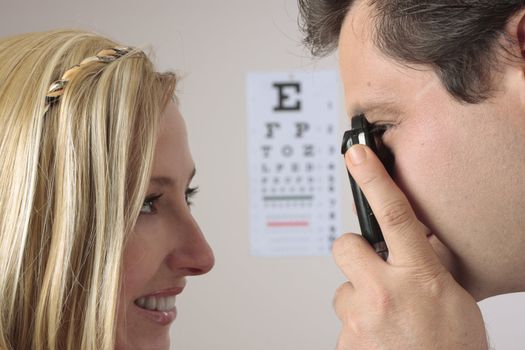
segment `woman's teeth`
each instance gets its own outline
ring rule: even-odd
[[[175,306],[176,296],[161,297],[151,296],[149,297],[142,297],[136,300],[135,303],[138,306],[145,309],[155,311],[167,311],[173,309]]]

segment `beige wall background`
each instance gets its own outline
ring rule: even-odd
[[[317,350],[334,349],[340,326],[331,309],[332,294],[343,279],[330,257],[274,258],[255,258],[250,255],[249,228],[249,200],[246,127],[245,80],[247,72],[255,70],[338,69],[335,56],[313,62],[301,45],[297,24],[297,0],[279,0],[169,1],[105,0],[82,1],[74,0],[0,0],[0,35],[70,27],[95,31],[128,45],[154,49],[159,70],[175,70],[183,76],[179,89],[181,108],[189,129],[190,145],[199,171],[194,182],[202,189],[197,197],[194,213],[216,254],[216,266],[209,275],[190,279],[187,290],[178,298],[179,317],[172,328],[172,349],[183,350]],[[525,342],[524,324],[525,294],[517,294],[487,300],[481,304],[493,344],[496,349],[523,349]],[[342,212],[346,214],[342,226],[345,231],[357,231],[357,224],[351,212],[351,199],[346,177],[341,175]],[[341,130],[347,126],[341,100]]]

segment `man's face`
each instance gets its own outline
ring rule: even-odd
[[[395,180],[408,197],[418,217],[435,234],[429,240],[442,261],[462,285],[479,300],[492,295],[521,290],[525,290],[525,218],[523,211],[525,207],[525,108],[522,101],[525,90],[522,68],[509,63],[502,63],[501,77],[496,82],[497,91],[494,97],[483,103],[474,105],[458,102],[448,93],[435,73],[428,67],[408,67],[380,53],[372,41],[371,8],[361,1],[351,9],[342,28],[339,44],[340,69],[344,85],[347,112],[349,117],[364,112],[369,122],[391,125],[383,140],[395,156]]]

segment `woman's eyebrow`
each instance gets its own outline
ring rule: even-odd
[[[151,184],[155,184],[158,185],[162,187],[170,187],[174,186],[175,181],[171,178],[166,176],[157,176],[151,178],[150,181]]]
[[[155,176],[150,179],[150,183],[153,184],[163,187],[173,187],[175,184],[175,180],[172,178],[168,176]],[[187,182],[188,185],[196,174],[196,168],[194,167],[191,173]]]

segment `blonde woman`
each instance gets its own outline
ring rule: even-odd
[[[94,34],[75,31],[56,31],[21,35],[0,40],[0,348],[9,350],[30,349],[169,349],[169,326],[176,317],[175,298],[184,288],[187,276],[206,273],[212,268],[214,260],[212,252],[190,213],[189,200],[194,191],[189,185],[195,170],[189,151],[184,123],[174,100],[175,75],[168,73],[157,73],[150,61],[142,51],[126,47]]]

